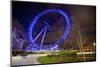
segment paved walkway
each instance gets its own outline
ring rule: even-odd
[[[29,54],[31,55],[27,55],[27,56],[23,58],[20,56],[12,57],[12,65],[23,65],[36,64],[40,64],[40,62],[36,59],[39,57],[43,56],[47,56],[49,54]]]

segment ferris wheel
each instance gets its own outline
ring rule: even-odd
[[[45,10],[41,12],[34,18],[29,27],[29,36],[30,44],[27,49],[30,50],[55,50],[59,48],[59,47],[64,41],[68,35],[70,31],[71,26],[70,22],[70,18],[69,15],[62,10],[60,9],[48,9],[46,10]]]

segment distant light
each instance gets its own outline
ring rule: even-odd
[[[93,46],[96,46],[96,43],[94,41]]]
[[[17,38],[17,43],[19,41]]]

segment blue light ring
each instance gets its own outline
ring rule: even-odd
[[[57,9],[49,9],[47,10],[46,10],[37,15],[36,17],[32,22],[32,23],[29,28],[29,38],[31,42],[33,42],[32,31],[33,28],[38,19],[44,15],[45,14],[51,12],[55,12],[61,15],[65,18],[66,24],[66,28],[64,33],[61,37],[56,43],[59,43],[62,38],[64,41],[69,33],[70,29],[70,20],[68,15],[61,10]]]

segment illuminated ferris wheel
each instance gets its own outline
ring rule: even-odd
[[[68,35],[70,31],[70,19],[67,13],[66,14],[63,10],[57,9],[48,9],[46,10],[45,10],[38,14],[33,20],[30,25],[29,30],[29,36],[30,44],[28,48],[28,50],[55,50],[59,48],[59,47],[64,41]]]

